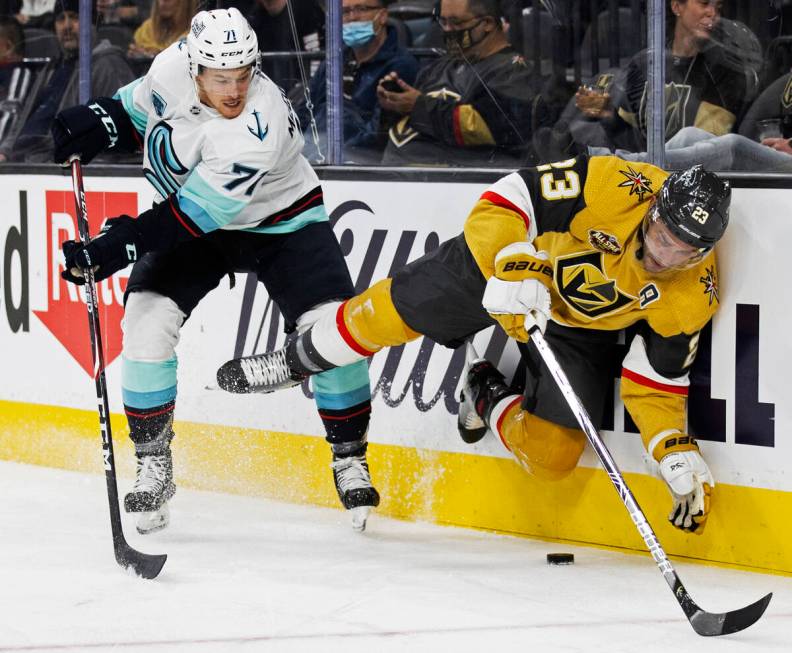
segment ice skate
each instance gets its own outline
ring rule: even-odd
[[[308,376],[290,367],[285,348],[272,352],[230,360],[221,366],[217,373],[218,386],[227,392],[236,393],[269,393],[298,385]]]
[[[458,413],[458,429],[461,437],[466,443],[471,444],[478,442],[484,437],[488,429],[486,418],[498,399],[512,392],[505,383],[505,377],[487,360],[479,357],[471,343],[466,344],[466,370],[460,395],[460,401]]]
[[[137,532],[144,535],[162,530],[169,525],[170,513],[168,502],[166,500],[157,511],[136,513],[138,514],[136,525]]]
[[[137,528],[138,532],[144,534],[165,528],[169,522],[169,513],[167,502],[175,495],[176,487],[173,482],[171,450],[167,449],[160,454],[142,455],[137,454],[137,477],[131,492],[125,496],[124,505],[126,512],[133,513],[141,513],[138,519]]]
[[[362,452],[357,455],[350,455],[341,457],[334,455],[332,466],[334,479],[339,497],[345,508],[350,512],[353,530],[360,532],[365,530],[367,519],[371,509],[379,504],[380,498],[378,492],[372,485],[364,448]]]

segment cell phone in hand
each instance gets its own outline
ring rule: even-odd
[[[390,79],[381,84],[386,91],[394,93],[401,93],[404,91],[395,80]]]

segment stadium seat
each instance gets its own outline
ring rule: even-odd
[[[592,67],[593,24],[589,25],[585,32],[580,48],[583,75],[589,74],[593,75],[600,71],[615,66],[621,67],[627,64],[633,55],[641,49],[639,30],[645,30],[645,18],[642,13],[640,26],[637,25],[630,7],[618,7],[618,31],[614,36],[611,32],[610,27],[611,16],[609,11],[603,11],[598,14],[596,25],[597,33],[597,60]],[[617,62],[611,62],[610,55],[611,44],[615,41],[617,46]]]
[[[126,52],[133,37],[133,31],[125,26],[117,25],[102,25],[97,28],[97,37],[99,40],[106,39],[119,48]]]
[[[37,28],[24,28],[25,42],[25,56],[29,58],[56,58],[60,56],[61,50],[59,43],[53,31]]]

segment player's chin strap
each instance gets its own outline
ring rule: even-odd
[[[305,105],[310,117],[310,124],[311,134],[316,150],[318,158],[317,164],[325,164],[325,157],[321,149],[318,128],[314,112],[314,106],[311,97],[308,78],[306,72],[302,54],[303,45],[299,42],[293,8],[292,4],[292,0],[287,0],[286,4],[293,42],[297,56],[298,67],[303,88],[303,93],[305,100]]]

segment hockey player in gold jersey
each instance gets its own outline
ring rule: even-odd
[[[457,346],[473,334],[497,322],[512,337],[525,344],[534,325],[542,330],[596,426],[601,422],[614,370],[621,363],[621,396],[674,500],[669,520],[680,529],[701,533],[708,514],[713,479],[694,438],[685,433],[688,371],[695,358],[699,334],[719,306],[715,245],[726,229],[730,199],[729,186],[699,166],[670,175],[657,167],[609,157],[578,158],[521,170],[500,179],[482,194],[465,222],[463,233],[352,299],[334,306],[309,329],[279,351],[230,361],[217,372],[220,386],[232,392],[267,392],[297,384],[307,376],[369,356],[384,347],[400,345],[423,334],[444,345]],[[536,351],[521,344],[526,367],[526,388],[520,395],[506,385],[504,378],[487,360],[474,361],[464,381],[458,428],[465,442],[476,442],[490,428],[528,471],[543,478],[558,479],[572,472],[584,448],[586,439]],[[624,329],[632,339],[626,358],[617,341]]]

